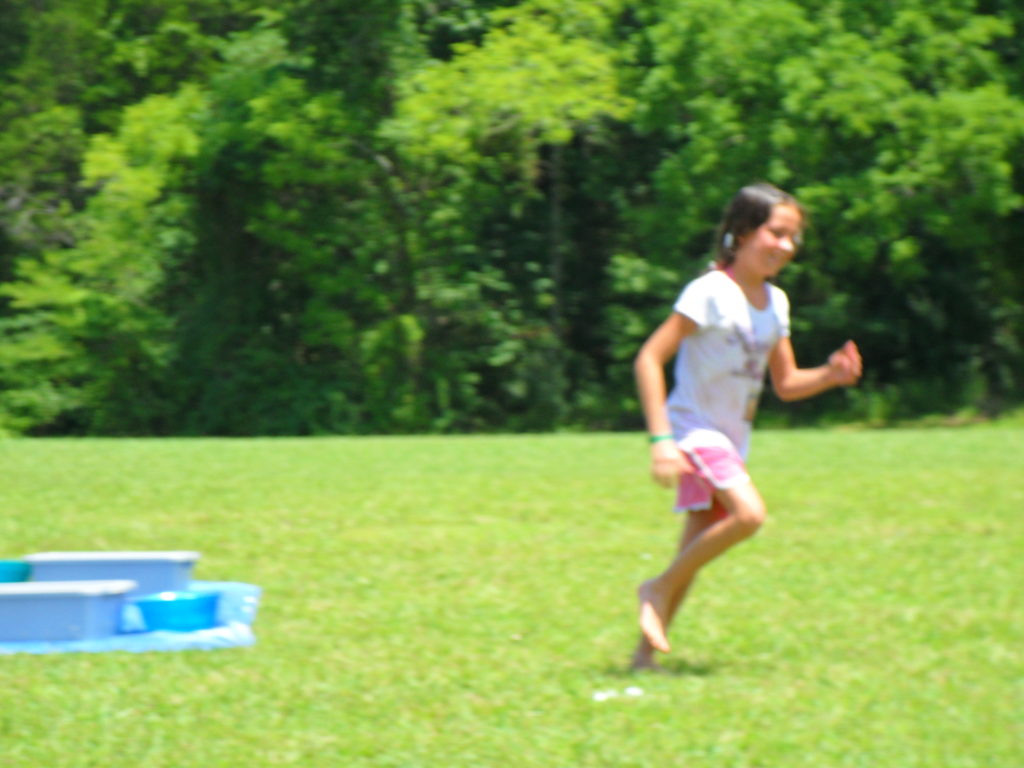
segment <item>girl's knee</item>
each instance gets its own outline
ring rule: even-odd
[[[767,516],[767,511],[763,502],[750,500],[746,503],[737,506],[732,512],[734,523],[746,536],[750,536],[756,533],[763,524]]]
[[[731,524],[736,531],[744,537],[750,536],[757,532],[764,522],[767,515],[765,503],[755,487],[750,483],[724,492],[720,498],[721,503],[729,513]]]

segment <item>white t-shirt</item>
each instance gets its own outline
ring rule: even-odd
[[[667,402],[673,432],[684,449],[693,446],[732,446],[744,458],[747,454],[752,421],[763,386],[769,354],[779,339],[790,335],[789,304],[786,294],[776,286],[768,283],[769,303],[765,310],[758,310],[749,303],[741,288],[724,271],[714,270],[692,281],[683,290],[673,309],[694,321],[699,329],[681,342],[675,361],[675,384]]]

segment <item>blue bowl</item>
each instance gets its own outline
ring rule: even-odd
[[[0,582],[20,582],[27,581],[31,573],[31,565],[27,562],[12,560],[0,560]]]
[[[193,631],[211,628],[217,626],[217,611],[219,599],[219,592],[174,591],[151,594],[131,599],[131,603],[138,607],[147,631],[167,630],[174,631]]]

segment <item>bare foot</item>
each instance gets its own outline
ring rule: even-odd
[[[663,617],[667,611],[663,598],[658,595],[652,580],[642,583],[637,591],[638,598],[640,605],[640,627],[645,637],[654,649],[666,653],[671,650],[665,634],[665,625]]]

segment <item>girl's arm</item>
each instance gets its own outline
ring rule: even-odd
[[[667,391],[663,367],[674,357],[682,340],[697,329],[696,322],[674,311],[655,331],[642,346],[634,362],[639,397],[648,431],[651,436],[672,435],[666,409]],[[659,484],[669,487],[676,482],[680,474],[693,470],[688,461],[679,450],[674,440],[664,439],[651,443],[652,475]]]
[[[857,383],[862,373],[862,359],[854,341],[847,341],[845,345],[830,356],[827,364],[815,368],[803,369],[798,368],[789,337],[784,337],[776,344],[769,358],[769,369],[774,389],[779,398],[785,401],[799,400],[813,396],[833,387],[844,386],[851,386]]]

